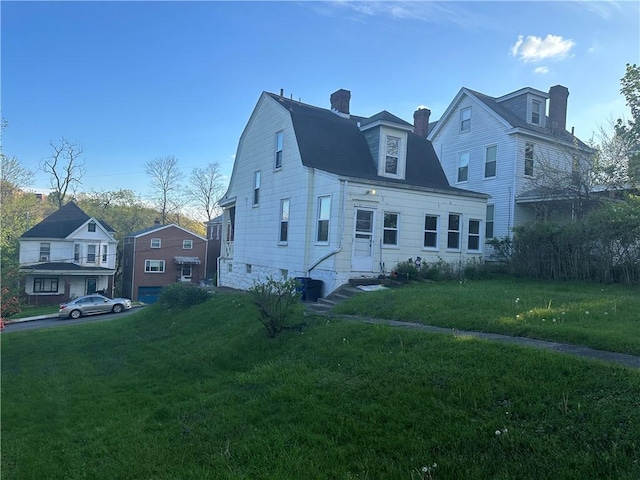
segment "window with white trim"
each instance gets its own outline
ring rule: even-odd
[[[254,174],[253,198],[253,205],[256,206],[259,204],[259,194],[261,182],[261,172],[257,170]]]
[[[96,261],[96,255],[97,245],[93,244],[89,244],[87,248],[87,257],[86,259],[87,263],[95,263]]]
[[[318,197],[317,218],[317,234],[316,241],[324,243],[328,242],[329,236],[329,232],[330,210],[331,206],[330,203],[330,196],[322,196]]]
[[[495,205],[489,203],[486,208],[485,236],[486,240],[494,237],[494,225]]]
[[[283,145],[283,132],[281,131],[276,133],[275,158],[275,169],[279,169],[282,167]]]
[[[542,103],[540,101],[534,100],[532,101],[531,122],[531,123],[536,125],[540,125],[540,121],[541,117],[540,113],[541,111],[541,107]]]
[[[161,248],[161,239],[159,238],[151,238],[150,243],[150,248]]]
[[[463,108],[460,112],[460,132],[466,132],[470,131],[471,123],[471,107],[465,107],[467,108]]]
[[[183,239],[183,244],[182,248],[186,250],[190,250],[193,249],[193,240],[189,239],[185,239],[184,241]]]
[[[435,215],[425,215],[424,230],[424,238],[423,247],[431,249],[438,249],[438,231],[439,217]]]
[[[80,262],[81,252],[81,245],[79,244],[74,244],[74,262]]]
[[[288,239],[289,207],[290,209],[290,199],[281,199],[280,212],[279,235],[278,239],[279,243],[283,244],[287,243]]]
[[[40,250],[39,254],[40,262],[50,262],[51,244],[48,242],[41,242],[40,245]]]
[[[91,232],[95,232],[96,230],[96,223],[94,222],[90,222],[88,225],[88,231]]]
[[[165,269],[165,261],[163,260],[145,260],[145,272],[148,273],[164,273]]]
[[[447,249],[451,249],[460,250],[460,214],[449,214],[448,219]]]
[[[108,259],[108,245],[102,245],[102,257],[101,259],[102,263],[107,263]]]
[[[399,227],[399,213],[389,212],[384,212],[383,225],[383,245],[388,246],[398,246],[398,237]]]
[[[386,136],[385,163],[385,174],[396,175],[398,174],[398,167],[400,147],[400,138],[392,136]]]
[[[459,183],[468,181],[469,157],[469,151],[459,153],[458,165],[457,180]]]
[[[484,177],[487,178],[496,177],[497,153],[497,145],[493,145],[485,148],[485,166]]]
[[[183,264],[181,268],[181,277],[184,278],[191,278],[192,276],[192,265],[190,264]]]
[[[480,251],[480,220],[470,219],[468,229],[468,250],[473,251]]]
[[[534,172],[534,144],[527,141],[525,145],[524,168],[524,175],[529,176],[533,176]]]
[[[58,278],[48,278],[34,278],[33,291],[35,293],[58,293]]]

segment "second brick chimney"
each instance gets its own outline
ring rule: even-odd
[[[557,132],[566,130],[567,102],[569,94],[567,87],[561,85],[551,86],[549,93],[549,128],[553,131]]]
[[[349,90],[341,89],[331,94],[330,99],[331,105],[331,109],[340,113],[349,115],[349,108],[351,93]]]
[[[421,137],[426,138],[429,132],[429,120],[431,111],[428,108],[420,107],[414,112],[413,119],[414,117],[414,127],[413,132]]]

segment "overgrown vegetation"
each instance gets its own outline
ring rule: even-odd
[[[269,276],[265,282],[256,282],[249,290],[255,304],[259,311],[261,320],[266,330],[269,337],[274,337],[285,329],[301,316],[300,296],[297,290],[299,286],[296,280],[292,278],[280,281],[275,280]]]
[[[425,465],[435,479],[539,479],[606,478],[629,480],[640,478],[640,408],[640,376],[637,371],[557,354],[459,336],[435,334],[359,323],[308,319],[305,329],[284,331],[273,340],[265,337],[250,295],[224,292],[185,312],[171,313],[157,305],[117,320],[23,332],[2,332],[2,478],[7,480],[38,479],[214,479],[227,480],[400,479],[426,478]],[[479,317],[492,315],[486,303],[474,309]],[[583,290],[566,286],[567,296]],[[443,293],[426,291],[417,294],[426,297]],[[449,292],[449,305],[457,303],[456,296]],[[440,283],[423,283],[415,287],[435,287]]]
[[[190,283],[177,282],[165,286],[161,289],[158,301],[159,304],[168,310],[188,308],[205,302],[209,297],[208,291]]]
[[[441,258],[434,262],[419,262],[419,265],[412,259],[399,262],[392,273],[392,277],[397,280],[404,283],[415,280],[460,280],[488,278],[492,267],[490,267],[482,261],[474,259],[456,262],[448,262]]]
[[[559,280],[576,280],[609,283],[636,284],[640,283],[640,197],[630,196],[626,202],[606,203],[579,220],[566,224],[559,224],[544,222],[536,222],[515,229],[513,239],[493,239],[489,242],[496,250],[501,258],[507,261],[513,274],[535,278]]]

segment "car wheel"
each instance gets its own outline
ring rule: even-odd
[[[72,310],[69,315],[69,317],[73,319],[77,319],[81,317],[82,315],[81,311],[79,310]]]
[[[123,306],[119,304],[115,304],[117,305],[114,305],[112,311],[115,313],[119,313],[123,311]]]

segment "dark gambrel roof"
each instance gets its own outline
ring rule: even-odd
[[[430,141],[409,131],[408,135],[405,179],[396,179],[379,176],[373,157],[366,140],[359,126],[380,120],[397,123],[400,128],[406,129],[410,124],[385,111],[368,118],[350,115],[349,119],[329,110],[309,105],[274,94],[268,94],[290,112],[303,165],[339,175],[391,183],[395,183],[399,186],[426,187],[473,195],[473,192],[451,187]]]
[[[90,219],[91,217],[73,202],[69,202],[58,210],[24,233],[21,238],[65,238]],[[109,233],[114,231],[109,225],[102,221],[97,220]]]
[[[569,143],[575,142],[579,148],[591,150],[591,148],[583,142],[564,129],[556,131],[552,133],[549,129],[527,123],[525,119],[521,118],[502,105],[494,98],[472,90],[466,89],[488,107],[501,117],[514,128],[518,128],[530,131],[539,135],[550,137]]]

